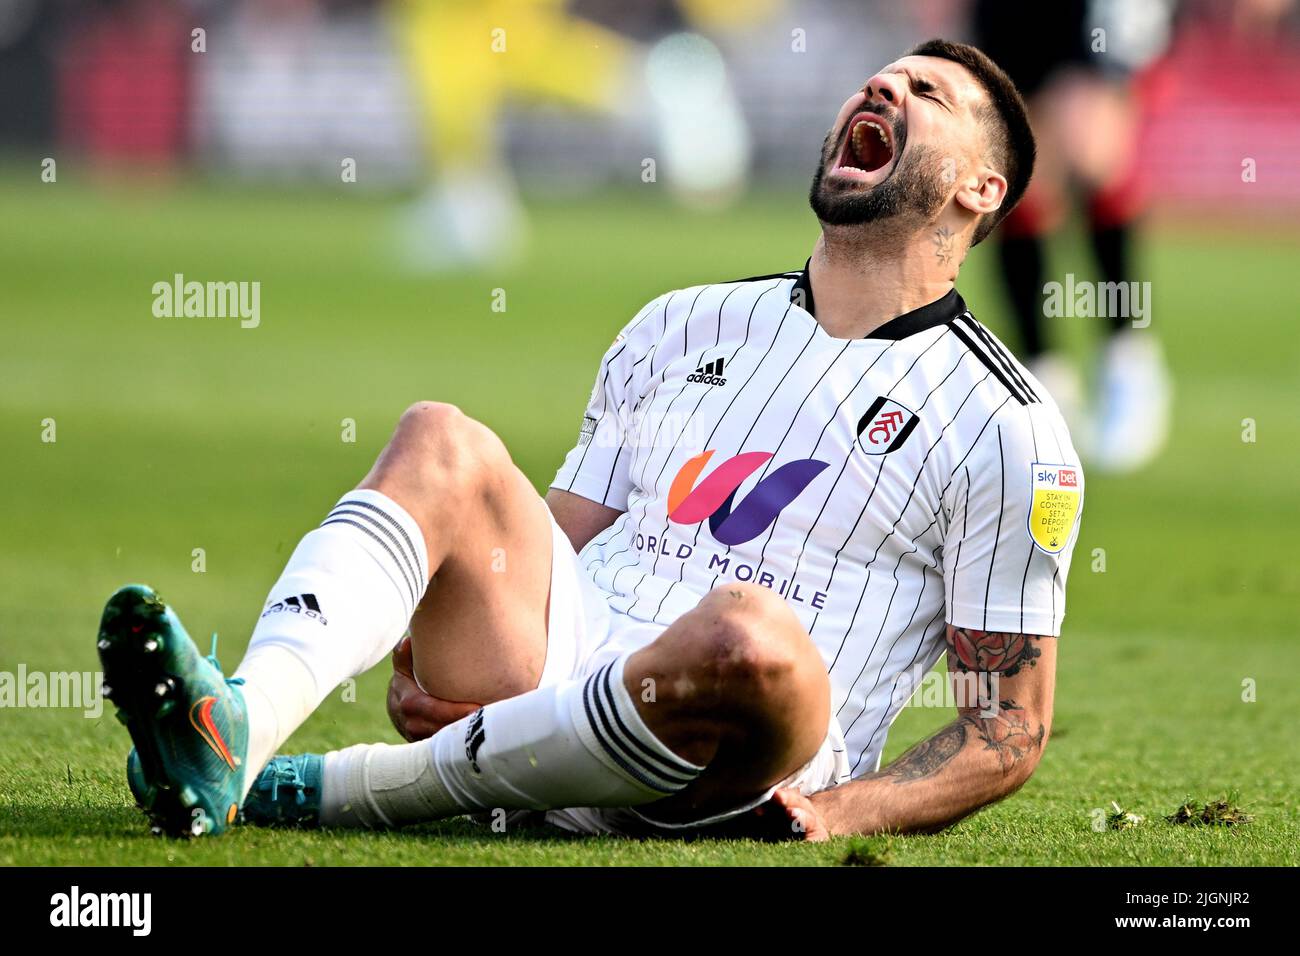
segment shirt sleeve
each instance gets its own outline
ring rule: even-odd
[[[1059,637],[1065,610],[1065,586],[1082,512],[1084,489],[1083,470],[1056,409],[1036,404],[1009,406],[1009,411],[994,419],[954,475],[944,505],[950,517],[943,552],[948,624],[958,627]]]
[[[601,360],[594,387],[583,416],[577,444],[570,450],[550,485],[622,511],[628,510],[632,484],[629,473],[632,456],[628,438],[634,417],[648,381],[652,355],[663,325],[665,297],[660,297],[647,305],[620,332]]]

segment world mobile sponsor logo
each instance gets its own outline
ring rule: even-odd
[[[721,462],[704,479],[699,479],[715,451],[709,449],[689,459],[678,471],[671,484],[668,497],[668,520],[674,524],[693,525],[707,520],[712,538],[730,548],[751,541],[769,529],[781,514],[828,465],[813,459],[801,459],[788,462],[761,478],[739,503],[735,499],[740,486],[775,456],[767,452],[745,452]],[[827,594],[730,555],[711,553],[705,570],[714,574],[770,588],[789,601],[822,610]],[[687,561],[696,555],[696,544],[660,536],[637,534],[634,540],[636,549]]]
[[[792,603],[809,605],[816,610],[823,610],[828,592],[813,589],[806,585],[731,556],[714,552],[710,554],[705,567],[706,571],[742,582],[751,582],[773,590]],[[634,546],[639,552],[657,554],[688,562],[695,556],[698,549],[690,543],[673,539],[666,535],[659,536],[637,533],[634,538]]]
[[[708,519],[711,533],[721,543],[732,546],[750,541],[768,529],[782,512],[828,464],[814,459],[802,459],[788,462],[760,480],[737,505],[734,500],[738,487],[774,456],[770,452],[750,452],[737,455],[721,463],[696,486],[696,481],[714,454],[712,449],[690,458],[675,476],[669,490],[668,515],[670,521],[680,524],[695,524]]]

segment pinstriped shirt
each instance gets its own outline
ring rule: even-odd
[[[792,607],[824,658],[855,775],[876,769],[890,723],[945,648],[944,625],[1058,636],[1065,608],[1065,585],[1083,499],[1083,472],[1059,411],[1040,385],[970,313],[956,290],[857,339],[832,338],[816,321],[806,270],[672,291],[652,301],[622,330],[601,363],[579,438],[551,484],[625,512],[581,551],[581,561],[616,613],[667,626],[717,585],[743,580],[772,588]]]

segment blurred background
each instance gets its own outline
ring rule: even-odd
[[[921,38],[940,34],[975,41],[1010,72],[1028,99],[1041,149],[1035,184],[992,244],[997,300],[979,310],[991,322],[1005,308],[1007,337],[1061,405],[1083,452],[1099,470],[1127,474],[1148,465],[1165,446],[1173,418],[1174,382],[1159,332],[1121,335],[1138,315],[1085,316],[1100,333],[1080,362],[1078,323],[1045,314],[1047,283],[1069,280],[1146,284],[1143,236],[1149,222],[1193,219],[1224,228],[1241,223],[1287,226],[1300,204],[1300,20],[1294,0],[920,0],[913,2],[658,0],[629,5],[606,0],[54,0],[7,0],[0,10],[0,156],[40,171],[39,184],[89,186],[100,196],[211,195],[213,188],[352,203],[355,217],[328,237],[393,272],[430,281],[529,265],[553,237],[528,203],[589,204],[598,195],[638,201],[713,217],[762,197],[798,195],[835,106],[869,74]],[[1076,257],[1048,256],[1069,235],[1085,245]],[[704,269],[686,278],[698,282],[724,274]]]
[[[61,156],[141,175],[195,171],[258,182],[338,183],[340,153],[358,161],[360,184],[377,193],[419,189],[437,173],[430,164],[499,159],[531,190],[569,195],[639,182],[639,161],[662,145],[665,125],[685,125],[683,113],[709,111],[739,125],[742,157],[720,156],[710,178],[683,160],[674,175],[701,189],[726,182],[735,169],[749,168],[759,180],[803,178],[839,98],[917,39],[937,35],[979,40],[979,6],[1014,11],[1003,24],[1007,43],[1044,46],[1059,22],[1035,38],[1033,4],[963,0],[646,0],[632,5],[606,0],[152,0],[6,0],[0,7],[0,144],[13,153],[58,147]],[[1110,33],[1096,66],[1160,74],[1145,97],[1143,164],[1160,201],[1194,203],[1229,197],[1263,206],[1300,200],[1300,170],[1294,162],[1300,71],[1295,4],[1289,0],[1095,0],[1087,5],[1086,33],[1098,27]],[[1255,159],[1273,169],[1254,190],[1241,190],[1239,177],[1215,175],[1239,167],[1239,144],[1246,138],[1262,147]],[[1233,106],[1209,134],[1188,119],[1210,102]],[[737,132],[720,121],[713,134]]]
[[[176,604],[196,635],[221,630],[223,662],[233,669],[266,592],[295,543],[367,469],[403,408],[419,398],[452,401],[496,429],[540,490],[574,441],[597,362],[612,337],[648,300],[670,288],[801,268],[818,232],[805,198],[824,134],[841,104],[877,69],[929,36],[981,41],[1029,93],[1042,148],[1041,183],[1019,217],[969,256],[958,285],[974,312],[1034,367],[1067,411],[1089,467],[1088,499],[1069,589],[1055,748],[1035,784],[1098,807],[1115,786],[1162,800],[1235,781],[1257,799],[1295,808],[1291,721],[1300,704],[1295,449],[1300,441],[1300,295],[1300,16],[1291,0],[906,0],[643,0],[44,0],[0,0],[0,671],[94,667],[92,633],[104,598],[126,580],[148,581]],[[55,713],[3,711],[0,725],[6,767],[87,767],[117,788],[125,734]],[[1149,327],[1089,315],[1044,316],[1044,284],[1068,280],[1149,283]],[[257,319],[160,311],[157,286],[189,281],[258,284]],[[382,674],[370,674],[355,704],[333,706],[302,731],[301,748],[383,735]],[[907,708],[885,759],[948,714]],[[1261,680],[1276,707],[1242,707],[1244,679]]]

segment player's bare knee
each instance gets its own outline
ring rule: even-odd
[[[392,458],[392,468],[400,471],[403,482],[416,485],[429,500],[438,500],[448,504],[465,501],[476,494],[505,454],[504,448],[490,429],[466,415],[455,405],[437,402],[418,402],[407,409],[401,417],[385,458]]]
[[[430,448],[446,442],[454,443],[458,433],[468,419],[458,407],[449,403],[430,401],[420,401],[409,406],[399,418],[391,444],[413,450]]]
[[[779,597],[766,588],[749,584],[728,584],[714,590],[700,604],[696,613],[690,657],[699,684],[721,703],[738,703],[746,707],[761,706],[769,698],[778,698],[788,690],[800,664],[800,638],[802,631],[795,616]]]
[[[705,596],[697,608],[708,619],[723,621],[728,628],[743,629],[765,639],[770,643],[783,643],[803,635],[803,629],[796,615],[785,601],[775,592],[769,588],[750,583],[736,582],[716,587]]]
[[[764,618],[777,627],[791,625],[797,627],[799,623],[793,612],[782,598],[769,588],[746,582],[734,582],[715,587],[700,601],[699,609],[747,621]]]

